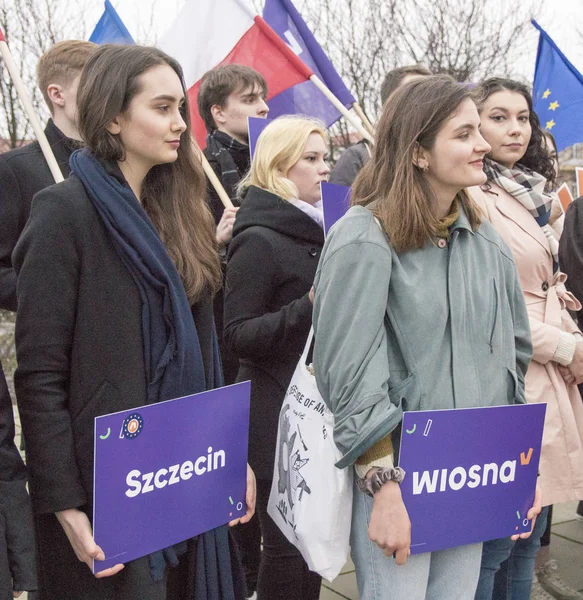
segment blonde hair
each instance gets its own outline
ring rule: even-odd
[[[258,139],[250,170],[246,177],[241,181],[238,187],[239,195],[251,186],[256,186],[274,194],[285,200],[289,200],[298,196],[298,191],[294,183],[287,178],[288,171],[298,162],[302,155],[309,136],[313,133],[318,133],[328,144],[328,136],[324,123],[319,120],[305,116],[290,115],[277,118],[264,129]]]

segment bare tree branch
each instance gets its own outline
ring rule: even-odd
[[[69,1],[63,0],[0,0],[0,26],[4,32],[11,51],[18,66],[20,74],[31,98],[33,105],[42,121],[50,115],[36,83],[36,64],[41,55],[58,41],[70,38],[86,39],[86,28],[83,18],[85,0],[78,1],[73,12]],[[6,139],[12,149],[32,136],[30,124],[21,107],[21,103],[13,84],[2,61],[0,61],[0,138]]]

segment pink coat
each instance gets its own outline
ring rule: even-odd
[[[573,333],[580,331],[566,309],[579,310],[580,304],[564,286],[566,276],[561,273],[553,274],[553,261],[547,238],[529,211],[509,194],[492,183],[491,193],[476,187],[469,189],[470,193],[511,249],[517,264],[529,316],[533,347],[533,357],[526,376],[526,400],[530,403],[546,402],[547,406],[541,459],[539,484],[542,488],[544,505],[583,499],[583,404],[577,386],[566,384],[552,360],[562,331]]]

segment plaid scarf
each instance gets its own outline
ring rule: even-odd
[[[221,173],[219,178],[229,197],[233,202],[235,206],[239,206],[240,202],[237,196],[237,185],[249,169],[250,161],[249,146],[245,145],[223,132],[214,129],[207,137],[207,147],[212,156],[216,159],[220,167]]]
[[[549,220],[551,212],[552,196],[545,191],[546,179],[541,175],[525,167],[515,167],[510,169],[488,158],[484,158],[484,170],[489,181],[493,182],[512,196],[529,211],[540,227],[548,240],[555,267],[558,267],[558,251],[559,245],[549,224]]]

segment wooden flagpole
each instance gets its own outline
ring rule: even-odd
[[[310,79],[340,112],[357,130],[363,137],[374,144],[373,136],[366,130],[361,122],[356,118],[349,111],[331,91],[314,73],[310,78]]]
[[[361,106],[358,102],[353,102],[352,107],[362,122],[364,126],[373,137],[375,134],[374,128],[372,124],[364,112]]]
[[[233,208],[234,206],[226,191],[220,181],[196,140],[193,132],[190,137],[195,151],[199,158],[203,167],[205,174],[219,197],[225,208]]]
[[[12,56],[3,33],[0,28],[0,53],[2,57],[22,103],[25,111],[30,121],[45,158],[56,183],[63,181],[64,178],[55,157],[51,147],[47,139],[42,126],[37,116],[27,91],[18,71],[17,66]]]

